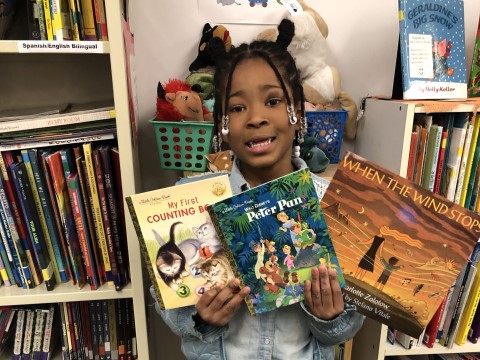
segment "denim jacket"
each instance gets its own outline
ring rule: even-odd
[[[334,345],[339,344],[353,337],[363,324],[364,317],[355,311],[355,307],[347,304],[343,312],[334,319],[326,321],[317,318],[308,311],[303,302],[251,317],[246,306],[242,307],[226,326],[220,327],[208,325],[201,325],[196,327],[192,316],[196,314],[196,308],[192,306],[168,310],[161,310],[156,300],[156,309],[166,323],[181,339],[181,350],[187,359],[209,360],[214,359],[233,359],[237,360],[246,359],[297,359],[334,360]],[[243,191],[249,187],[239,170],[239,163],[235,162],[230,175],[230,181],[234,195]],[[297,169],[306,167],[305,161],[295,157],[293,162]],[[150,291],[154,299],[157,300],[152,286]],[[182,179],[179,183],[191,181],[193,179]],[[312,175],[318,181],[318,176]]]

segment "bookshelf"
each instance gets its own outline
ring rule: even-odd
[[[122,12],[123,0],[105,1],[105,6],[109,38],[109,42],[98,42],[99,50],[95,53],[79,51],[75,53],[59,50],[25,53],[21,51],[22,41],[0,41],[0,70],[1,74],[0,91],[1,96],[0,109],[36,107],[61,103],[78,103],[107,100],[113,100],[115,105],[118,147],[120,152],[120,164],[122,175],[122,185],[124,197],[138,192],[140,185],[139,174],[138,149],[133,139],[128,102],[128,94],[124,40],[123,35]],[[80,290],[70,282],[57,284],[53,291],[47,292],[42,284],[33,289],[26,290],[15,287],[0,286],[0,304],[5,305],[29,305],[55,302],[84,301],[107,299],[129,298],[133,300],[138,354],[138,359],[149,359],[147,324],[140,250],[131,218],[127,215],[125,220],[127,229],[127,239],[131,282],[120,291],[115,291],[113,286],[103,285],[100,289],[93,291],[87,286]],[[61,359],[61,353],[56,349],[53,359]],[[8,354],[1,354],[0,360],[7,359]]]
[[[410,137],[415,114],[456,112],[473,113],[480,111],[480,100],[469,99],[454,101],[399,101],[370,98],[366,100],[364,117],[359,121],[355,146],[356,153],[402,176],[406,176],[407,171],[410,143]],[[387,327],[377,322],[367,318],[363,326],[353,340],[352,360],[365,360],[382,359],[386,356],[413,355],[423,355],[445,353],[457,353],[476,352],[480,351],[480,345],[468,342],[462,346],[454,345],[452,350],[436,344],[430,349],[425,346],[417,347],[408,350],[398,344],[391,345],[387,341]]]

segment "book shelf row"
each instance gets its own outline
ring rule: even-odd
[[[104,0],[28,0],[26,12],[28,24],[28,40],[54,40],[58,41],[71,40],[79,41],[83,40],[92,41],[108,41],[108,35]],[[15,2],[11,5],[5,6],[14,6]]]
[[[480,144],[478,136],[480,124],[480,117],[468,112],[452,113],[415,114],[411,137],[407,171],[407,179],[462,206],[478,212],[480,208],[480,202],[477,202],[479,172],[478,164],[480,156]]]
[[[132,299],[111,299],[74,302],[64,302],[31,306],[0,307],[0,358],[9,355],[13,359],[49,359],[53,354],[61,351],[63,359],[71,360],[76,359],[120,359],[137,359],[137,353],[136,334]]]
[[[53,290],[56,284],[71,282],[81,289],[87,284],[94,291],[104,284],[113,285],[118,291],[129,282],[128,262],[122,193],[118,150],[114,143],[102,142],[94,143],[88,142],[80,145],[2,152],[0,159],[1,178],[0,185],[1,202],[0,207],[0,276],[5,287],[14,286],[31,289],[44,283],[47,291]]]

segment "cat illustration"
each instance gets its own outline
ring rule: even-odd
[[[183,255],[187,266],[190,266],[196,262],[199,258],[198,253],[201,244],[199,240],[195,238],[188,238],[183,240],[178,244],[176,245]],[[152,230],[156,239],[158,243],[162,246],[167,243],[162,237],[156,230]],[[172,223],[172,227],[178,224],[181,224],[181,222],[177,222],[173,224]]]
[[[156,265],[158,273],[161,278],[172,290],[177,291],[180,285],[183,281],[183,277],[190,275],[186,269],[186,259],[181,249],[175,244],[175,227],[182,222],[175,222],[170,229],[170,238],[168,242],[161,244],[156,257]]]
[[[193,227],[192,229],[196,237],[200,242],[204,246],[208,246],[212,254],[213,254],[220,250],[222,246],[214,227],[214,226],[210,219],[207,216],[207,221],[198,227]]]
[[[200,272],[201,276],[207,280],[203,287],[205,291],[209,288],[216,286],[221,287],[225,286],[230,279],[234,277],[234,275],[231,269],[227,258],[223,249],[220,249],[208,259],[204,261],[197,265],[197,268]]]

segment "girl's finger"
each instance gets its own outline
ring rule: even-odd
[[[319,270],[320,283],[321,297],[321,301],[324,309],[332,309],[333,307],[333,302],[332,289],[330,283],[330,279],[329,275],[328,270],[324,265],[321,265],[318,270]]]

